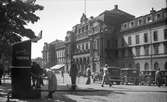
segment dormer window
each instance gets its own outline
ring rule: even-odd
[[[147,20],[149,23],[152,22],[150,15],[148,18],[147,16]]]
[[[79,29],[79,33],[81,33],[81,29]]]
[[[142,21],[143,20],[139,19],[138,24],[141,25]]]
[[[161,15],[159,14],[157,14],[157,19],[159,19]]]
[[[133,24],[135,23],[131,22],[131,26],[135,25]]]
[[[124,28],[126,29],[127,25],[128,24],[124,24]]]

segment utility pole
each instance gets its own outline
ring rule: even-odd
[[[84,0],[84,12],[86,16],[86,0]]]

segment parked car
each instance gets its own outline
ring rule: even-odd
[[[162,80],[161,84],[165,84],[166,87],[167,85],[167,71],[160,71],[160,72],[162,76]]]
[[[144,85],[150,85],[148,86],[156,84],[155,83],[155,71],[142,71],[144,75],[144,79],[140,81],[143,81],[144,83]]]
[[[121,80],[120,75],[120,68],[118,67],[108,67],[107,80],[105,82],[107,85],[108,83],[110,87],[113,83],[114,84],[120,85]]]
[[[125,85],[129,84],[138,85],[139,83],[139,71],[135,68],[121,68],[121,83],[123,84],[127,84]]]

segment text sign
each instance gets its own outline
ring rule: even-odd
[[[20,68],[23,67],[30,66],[31,64],[31,41],[29,40],[25,41],[23,41],[15,44],[12,46],[13,50],[12,57],[12,66]]]

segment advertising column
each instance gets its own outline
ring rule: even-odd
[[[12,46],[13,50],[12,55],[12,67],[11,71],[12,85],[12,97],[15,98],[28,98],[31,90],[31,79],[30,75],[31,65],[31,41],[29,40],[25,41],[23,41],[15,44]]]

